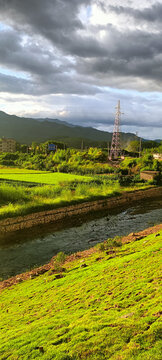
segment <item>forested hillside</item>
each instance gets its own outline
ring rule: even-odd
[[[112,134],[108,132],[102,131],[89,127],[74,126],[68,123],[61,121],[57,119],[38,119],[38,120],[30,118],[18,117],[14,115],[9,115],[4,112],[0,111],[0,137],[12,137],[17,141],[21,143],[25,143],[29,144],[33,141],[39,142],[44,141],[50,139],[62,141],[68,145],[76,147],[81,146],[82,141],[84,141],[84,145],[89,146],[94,146],[105,143],[111,141]],[[134,134],[126,133],[122,133],[122,141],[127,142],[136,139],[136,137]]]

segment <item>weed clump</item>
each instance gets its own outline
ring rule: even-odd
[[[99,251],[105,251],[105,245],[106,244],[103,243],[99,244],[98,249],[99,247]]]
[[[105,242],[98,245],[99,252],[100,251],[104,251],[109,249],[110,248],[118,247],[122,246],[121,237],[119,236],[114,237],[116,238],[108,238]]]
[[[66,256],[64,252],[59,252],[55,258],[54,261],[54,270],[59,271],[57,272],[61,272],[63,270],[62,266],[64,263],[66,259]]]
[[[106,246],[107,250],[109,248],[115,247],[119,247],[122,246],[121,237],[119,236],[114,237],[116,238],[108,238],[106,242]]]

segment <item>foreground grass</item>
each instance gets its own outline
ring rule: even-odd
[[[101,244],[88,258],[75,259],[64,264],[63,277],[58,279],[57,275],[48,272],[33,279],[25,281],[1,292],[1,318],[0,322],[1,334],[0,359],[14,360],[19,359],[36,359],[77,360],[81,359],[98,360],[106,359],[117,360],[161,360],[160,337],[160,251],[162,236],[162,230],[159,236],[152,235],[121,247],[113,248],[101,251]],[[108,241],[109,246],[113,245]]]
[[[86,184],[77,182],[73,183],[56,185],[57,186],[37,186],[33,188],[24,187],[20,186],[14,186],[6,184],[0,185],[0,219],[19,216],[23,216],[32,213],[48,210],[80,203],[87,201],[90,201],[102,199],[119,195],[126,191],[134,191],[138,189],[145,189],[151,186],[146,185],[129,187],[120,187],[117,181],[113,183],[102,183],[98,185],[94,182],[88,183]]]

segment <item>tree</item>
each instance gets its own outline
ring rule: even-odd
[[[138,152],[139,152],[140,142],[138,140],[135,140],[131,141],[128,145],[127,150],[131,152],[135,152],[133,153]]]

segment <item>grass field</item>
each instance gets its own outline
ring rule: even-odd
[[[0,169],[0,180],[2,180],[0,184],[0,219],[25,215],[31,213],[53,209],[57,207],[61,207],[86,201],[91,201],[121,194],[124,191],[133,191],[139,189],[145,189],[151,185],[138,183],[128,187],[120,186],[118,180],[114,177],[110,175],[93,177],[84,176],[60,173],[40,172],[30,170],[10,168]],[[30,186],[34,184],[34,188]]]
[[[48,272],[33,279],[27,280],[2,291],[0,299],[1,313],[0,327],[1,331],[0,359],[18,360],[36,359],[49,360],[77,360],[81,359],[96,360],[102,360],[106,359],[117,360],[161,360],[161,347],[160,337],[161,333],[160,320],[160,252],[162,236],[162,230],[158,237],[154,234],[120,247],[112,247],[113,243],[109,240],[103,247],[99,245],[87,258],[76,258],[70,262],[64,262],[61,279],[54,273]]]
[[[83,176],[70,174],[58,173],[58,172],[53,173],[41,171],[28,170],[24,169],[8,168],[1,168],[0,171],[0,179],[12,180],[17,181],[22,181],[35,183],[44,184],[48,184],[55,185],[61,183],[75,181],[89,181],[91,178],[87,176]]]
[[[32,173],[30,174],[44,173],[48,173],[47,171],[35,170],[25,169],[21,168],[7,167],[0,167],[0,174],[22,174],[20,173],[24,174],[28,174]]]

